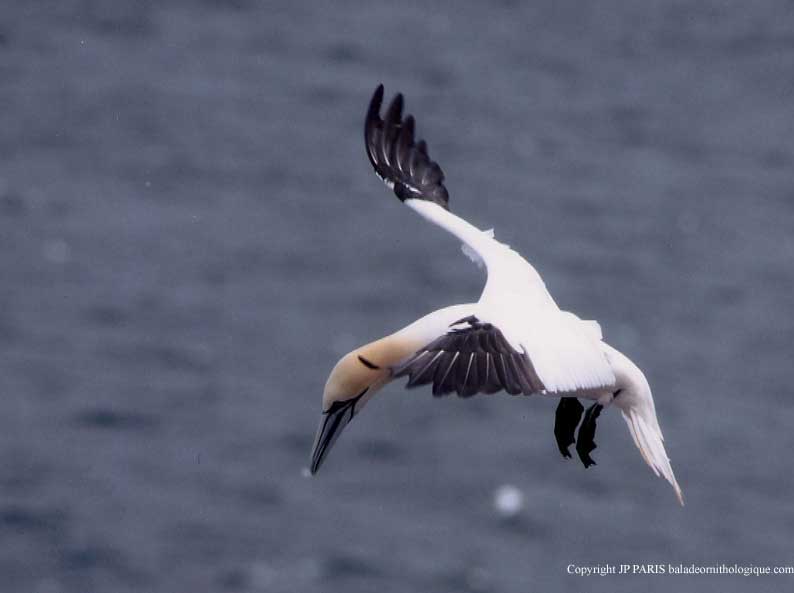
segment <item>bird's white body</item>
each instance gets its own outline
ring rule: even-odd
[[[473,254],[483,262],[488,275],[484,290],[473,314],[479,319],[499,327],[505,337],[517,351],[526,351],[548,392],[561,394],[613,385],[615,381],[614,373],[600,347],[601,330],[595,321],[582,321],[572,313],[561,311],[549,293],[542,279],[534,267],[515,251],[495,239],[492,232],[483,232],[459,217],[431,202],[407,199],[406,204],[428,220],[450,232],[464,243],[466,254]]]
[[[683,505],[683,497],[665,450],[650,387],[643,373],[629,358],[603,341],[600,327],[597,322],[582,320],[572,313],[560,310],[535,268],[514,250],[496,240],[491,231],[483,231],[432,202],[407,199],[406,204],[426,219],[450,232],[464,243],[464,252],[487,268],[488,278],[478,303],[452,306],[431,313],[402,330],[406,339],[421,343],[428,343],[447,329],[454,321],[470,315],[499,327],[514,348],[526,351],[547,389],[541,394],[556,397],[576,396],[594,400],[605,406],[614,403],[621,411],[634,441],[643,458],[656,474],[665,477],[673,487],[679,500]]]
[[[566,402],[579,408],[571,432],[577,425],[582,409],[577,397],[595,401],[579,431],[577,451],[586,467],[595,463],[588,454],[594,447],[595,420],[602,407],[614,403],[621,411],[635,443],[646,463],[672,485],[681,504],[682,494],[666,454],[651,392],[645,376],[630,359],[603,341],[600,325],[560,309],[533,266],[508,246],[496,240],[492,231],[483,231],[447,210],[448,197],[440,168],[429,158],[424,141],[414,141],[414,121],[411,115],[402,120],[402,96],[397,94],[383,121],[379,118],[383,87],[375,91],[365,123],[365,138],[369,159],[378,175],[403,203],[431,223],[454,235],[462,242],[464,253],[487,270],[487,280],[478,302],[450,306],[428,314],[399,331],[348,353],[337,363],[326,384],[323,401],[324,416],[314,446],[311,470],[316,472],[342,428],[379,389],[399,376],[409,375],[408,388],[432,382],[434,396],[456,392],[462,396],[501,391],[562,398],[558,413]],[[554,425],[562,455],[569,457],[566,444],[574,442],[573,437],[560,438]],[[592,444],[587,451],[578,450],[582,441]],[[589,433],[581,439],[586,422]]]

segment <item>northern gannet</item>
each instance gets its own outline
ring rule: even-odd
[[[395,379],[408,376],[407,388],[431,384],[434,397],[455,393],[462,397],[505,391],[512,395],[542,395],[560,398],[555,417],[554,433],[561,454],[570,459],[569,446],[575,442],[577,453],[585,467],[596,464],[589,455],[593,451],[596,420],[604,407],[617,405],[645,462],[671,484],[681,505],[684,499],[666,453],[651,391],[644,374],[629,358],[603,341],[599,323],[582,319],[558,307],[537,271],[519,254],[494,238],[493,231],[482,231],[449,211],[443,171],[429,156],[426,142],[415,140],[415,121],[411,115],[403,116],[403,96],[397,93],[382,120],[380,114],[384,90],[380,84],[372,97],[366,117],[364,133],[367,154],[376,173],[406,206],[463,242],[462,251],[487,271],[487,280],[479,302],[455,305],[430,313],[393,334],[357,348],[340,359],[331,372],[324,389],[321,420],[313,446],[309,471],[316,473],[345,426],[381,388]],[[578,397],[594,402],[585,412]],[[584,411],[577,439],[574,434]]]

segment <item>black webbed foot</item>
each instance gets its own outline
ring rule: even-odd
[[[578,433],[578,438],[576,444],[576,450],[586,469],[591,465],[597,465],[595,461],[589,455],[597,446],[594,440],[596,425],[596,420],[603,408],[599,403],[594,404],[585,412],[584,419]]]
[[[577,426],[582,416],[584,408],[580,402],[574,397],[564,397],[560,399],[555,415],[554,433],[558,447],[564,458],[572,458],[568,447],[575,442],[574,434]]]

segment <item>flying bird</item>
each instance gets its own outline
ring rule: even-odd
[[[324,389],[321,420],[311,453],[310,472],[316,473],[344,428],[377,392],[390,382],[407,376],[407,389],[430,384],[434,397],[455,393],[461,397],[504,391],[512,395],[540,395],[559,399],[554,425],[554,435],[561,454],[570,459],[569,447],[575,443],[576,453],[586,468],[596,463],[592,458],[597,419],[604,408],[617,406],[644,461],[671,484],[682,506],[683,496],[666,453],[651,391],[644,374],[629,358],[605,342],[598,322],[583,319],[558,307],[535,268],[518,253],[494,238],[492,230],[481,230],[449,211],[449,198],[440,166],[430,158],[426,142],[415,137],[415,119],[410,115],[403,116],[403,95],[397,94],[381,118],[384,89],[380,84],[373,94],[365,119],[364,136],[367,155],[375,172],[405,206],[461,241],[464,253],[487,271],[487,280],[478,302],[450,306],[430,313],[397,332],[360,347],[342,357],[332,370]],[[586,411],[579,399],[590,403]]]

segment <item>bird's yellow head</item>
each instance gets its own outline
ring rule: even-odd
[[[349,352],[339,360],[328,377],[323,394],[322,415],[312,451],[310,469],[312,474],[316,473],[344,428],[380,388],[391,380],[391,365],[397,363],[399,355],[391,350],[386,338]]]

